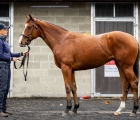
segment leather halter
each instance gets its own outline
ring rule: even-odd
[[[26,42],[25,42],[27,46],[31,41],[32,35],[32,34],[35,28],[36,28],[37,32],[38,32],[37,26],[35,22],[36,21],[31,21],[34,23],[33,28],[30,34],[31,35],[26,36],[28,35],[22,34],[20,35],[28,39],[27,40]]]

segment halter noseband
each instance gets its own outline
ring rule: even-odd
[[[20,35],[24,37],[27,38],[27,41],[24,43],[28,44],[26,43],[31,42],[32,34],[34,30],[35,27],[38,33],[38,31],[37,26],[35,22],[36,21],[32,21],[34,24],[34,26],[29,36],[25,35],[26,34],[22,34]]]

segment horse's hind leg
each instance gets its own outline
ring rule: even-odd
[[[139,108],[139,104],[138,101],[139,103],[138,98],[138,82],[134,73],[133,68],[133,67],[128,68],[128,67],[125,69],[124,70],[126,75],[128,80],[129,80],[130,84],[134,97],[134,105],[132,113],[131,112],[130,116],[136,116],[137,109]]]
[[[119,65],[120,64],[116,63],[117,66],[120,74],[121,82],[122,80],[123,93],[121,102],[120,106],[116,112],[113,113],[116,115],[122,114],[121,113],[121,111],[125,108],[125,104],[127,97],[128,92],[130,87],[130,84],[126,77],[126,76],[123,70]]]

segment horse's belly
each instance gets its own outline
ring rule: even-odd
[[[103,57],[101,58],[96,58],[90,59],[92,58],[88,59],[89,58],[85,59],[82,59],[74,63],[72,67],[74,70],[84,70],[89,69],[96,68],[103,65],[107,62],[111,60],[111,58],[109,57]]]

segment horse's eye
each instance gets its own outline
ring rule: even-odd
[[[29,26],[26,28],[31,29],[31,27]]]

